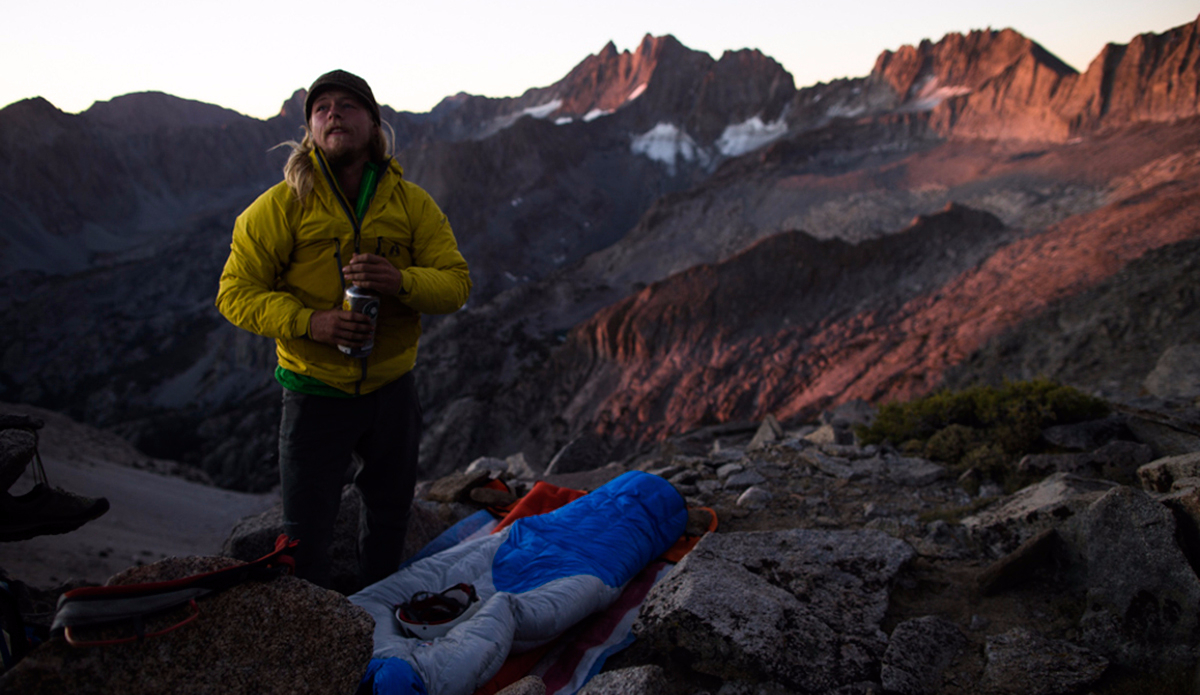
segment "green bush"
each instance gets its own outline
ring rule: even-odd
[[[1105,416],[1109,411],[1108,404],[1072,388],[1043,378],[1029,381],[1007,382],[1001,387],[977,386],[956,392],[942,391],[905,403],[894,402],[881,405],[873,425],[857,427],[856,432],[863,444],[902,443],[907,453],[922,452],[926,457],[943,462],[960,471],[974,467],[982,474],[995,480],[1005,479],[1010,462],[1026,454],[1038,452],[1042,430],[1049,426],[1087,421]]]
[[[924,456],[932,460],[947,463],[957,463],[971,450],[980,444],[985,437],[982,432],[971,427],[956,423],[946,426],[932,435],[924,446],[923,451]]]

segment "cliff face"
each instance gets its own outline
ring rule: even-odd
[[[1135,122],[1171,120],[1196,114],[1200,76],[1200,20],[1160,34],[1142,34],[1126,45],[1109,44],[1082,75],[1034,42],[1009,29],[950,34],[936,44],[927,41],[880,54],[870,78],[873,83],[888,85],[899,109],[931,110],[940,133],[956,137],[1062,141],[1104,128],[1125,126]]]
[[[729,260],[676,274],[606,308],[573,330],[560,354],[559,372],[588,375],[570,386],[563,413],[614,441],[647,440],[713,423],[760,419],[769,414],[801,421],[848,399],[861,398],[871,402],[911,398],[936,388],[945,372],[1002,334],[1040,315],[1046,308],[1098,286],[1148,251],[1200,237],[1200,168],[1193,145],[1189,154],[1171,156],[1169,179],[1155,165],[1135,173],[1110,205],[1067,219],[1037,234],[1007,229],[992,215],[953,205],[934,215],[919,218],[903,232],[855,245],[814,239],[796,231],[771,237]],[[1163,325],[1138,334],[1136,342],[1155,358],[1178,337]],[[1140,366],[1114,355],[1090,355],[1116,371],[1149,371],[1153,361]],[[1070,354],[1059,354],[1057,362],[1063,370],[1071,362]],[[1037,376],[1027,364],[1023,378]],[[1115,311],[1139,311],[1133,305]]]

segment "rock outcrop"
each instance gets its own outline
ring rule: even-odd
[[[824,692],[871,678],[888,645],[879,627],[886,613],[888,591],[898,572],[916,553],[906,544],[878,531],[789,531],[708,535],[648,596],[633,631],[647,648],[672,653],[696,671],[729,680],[771,680],[805,692]]]
[[[7,693],[199,693],[350,693],[356,689],[372,653],[373,621],[366,613],[337,594],[291,577],[280,577],[270,581],[246,583],[198,600],[199,614],[195,620],[171,632],[142,640],[99,647],[72,647],[59,634],[35,650],[0,679],[0,689]],[[123,572],[110,580],[110,585],[172,580],[229,566],[236,562],[227,558],[174,558]],[[151,633],[187,617],[186,607],[151,619],[146,629]],[[112,639],[125,635],[116,627],[94,638]]]

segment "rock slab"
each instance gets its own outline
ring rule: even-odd
[[[879,628],[887,609],[890,584],[902,567],[916,554],[909,545],[877,530],[833,531],[793,529],[787,531],[710,534],[652,590],[633,629],[638,638],[651,646],[685,661],[690,669],[725,679],[755,682],[773,681],[806,692],[823,692],[872,679],[887,647],[887,637]]]
[[[1017,628],[1005,633],[988,638],[985,650],[987,663],[979,691],[991,695],[1059,695],[1063,693],[1083,692],[1085,688],[1098,680],[1108,666],[1107,660],[1080,646],[1061,640],[1051,640],[1025,628]]]
[[[900,623],[893,631],[883,659],[881,671],[881,683],[886,691],[904,695],[934,695],[941,690],[943,672],[964,649],[968,642],[959,629],[946,619],[935,616],[925,616]]]

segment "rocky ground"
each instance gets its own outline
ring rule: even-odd
[[[479,460],[466,472],[422,484],[410,549],[475,508],[470,490],[491,477],[503,477],[518,495],[539,479],[577,489],[594,489],[628,469],[648,470],[672,481],[694,509],[715,511],[719,526],[650,593],[635,629],[635,645],[613,658],[584,692],[748,695],[798,693],[1192,693],[1200,586],[1193,563],[1200,557],[1200,457],[1200,414],[1186,401],[1145,401],[1099,421],[1044,432],[1060,453],[1027,457],[1020,465],[1031,485],[1015,490],[885,446],[860,446],[849,426],[873,416],[861,401],[827,413],[817,423],[786,431],[774,421],[719,425],[670,439],[636,457],[596,467],[581,446],[565,448],[542,475],[520,458]],[[246,559],[262,554],[253,539],[277,534],[278,509],[245,518],[226,542],[225,553]],[[45,609],[56,591],[34,586],[29,597]],[[700,534],[711,517],[698,510],[693,531]],[[345,513],[342,532],[352,536],[355,514]],[[36,651],[21,668],[45,668]]]

